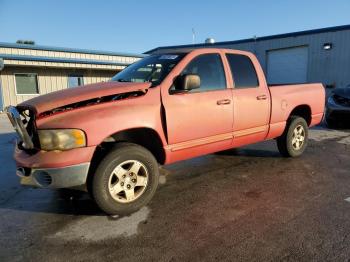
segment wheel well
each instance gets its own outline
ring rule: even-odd
[[[162,142],[157,132],[152,129],[148,128],[138,128],[134,129],[131,129],[118,132],[108,137],[99,145],[97,147],[92,158],[87,183],[87,188],[89,192],[91,189],[93,173],[94,173],[98,165],[101,161],[117,143],[127,142],[137,144],[144,147],[150,151],[156,159],[159,164],[164,164],[165,160],[165,153]]]
[[[148,128],[136,128],[134,129],[130,129],[118,132],[108,137],[98,146],[99,150],[103,149],[102,151],[108,152],[116,143],[125,142],[137,144],[146,148],[153,154],[156,159],[158,163],[163,164],[165,161],[165,153],[162,142],[158,134],[155,130]],[[107,153],[101,153],[105,155]]]
[[[298,106],[291,111],[290,116],[298,116],[304,118],[308,125],[308,127],[311,123],[311,108],[307,105],[301,105],[299,106]]]

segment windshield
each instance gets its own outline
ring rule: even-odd
[[[127,82],[150,82],[154,85],[158,85],[170,72],[176,65],[186,54],[161,54],[159,55],[152,55],[144,58],[132,64],[114,76],[110,81]]]

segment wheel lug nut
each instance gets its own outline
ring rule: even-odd
[[[121,182],[121,186],[124,186],[124,184],[125,183]]]
[[[131,188],[130,184],[128,184],[127,187],[129,190]]]
[[[131,176],[133,176],[133,173],[128,174]]]
[[[124,178],[127,176],[125,175],[121,176]]]
[[[132,182],[135,183],[136,181],[136,179],[132,179]]]

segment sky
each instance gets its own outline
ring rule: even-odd
[[[144,1],[129,0],[125,1],[91,0],[26,0],[0,0],[0,42],[15,42],[19,39],[33,40],[39,45],[43,45],[113,51],[118,52],[141,53],[159,46],[186,44],[192,44],[192,29],[194,29],[196,43],[203,43],[207,37],[212,37],[217,41],[227,41],[277,34],[341,25],[350,24],[350,0],[312,0],[276,1],[268,0],[262,1],[214,0],[186,0],[150,0]]]

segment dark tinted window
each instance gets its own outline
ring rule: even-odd
[[[182,74],[197,74],[200,78],[201,84],[199,89],[195,89],[191,92],[207,91],[211,90],[226,89],[226,80],[222,62],[219,54],[205,54],[197,57],[192,60],[183,71]]]
[[[28,73],[30,74],[22,73],[18,74],[15,74],[16,89],[16,93],[19,94],[39,94],[39,92],[37,76],[35,73]]]
[[[227,54],[226,56],[228,60],[233,78],[235,84],[235,88],[250,88],[259,86],[259,84],[256,72],[254,67],[249,57],[242,55],[231,54]]]
[[[75,87],[79,86],[84,85],[83,76],[84,75],[82,75],[73,74],[68,76],[68,87]]]

